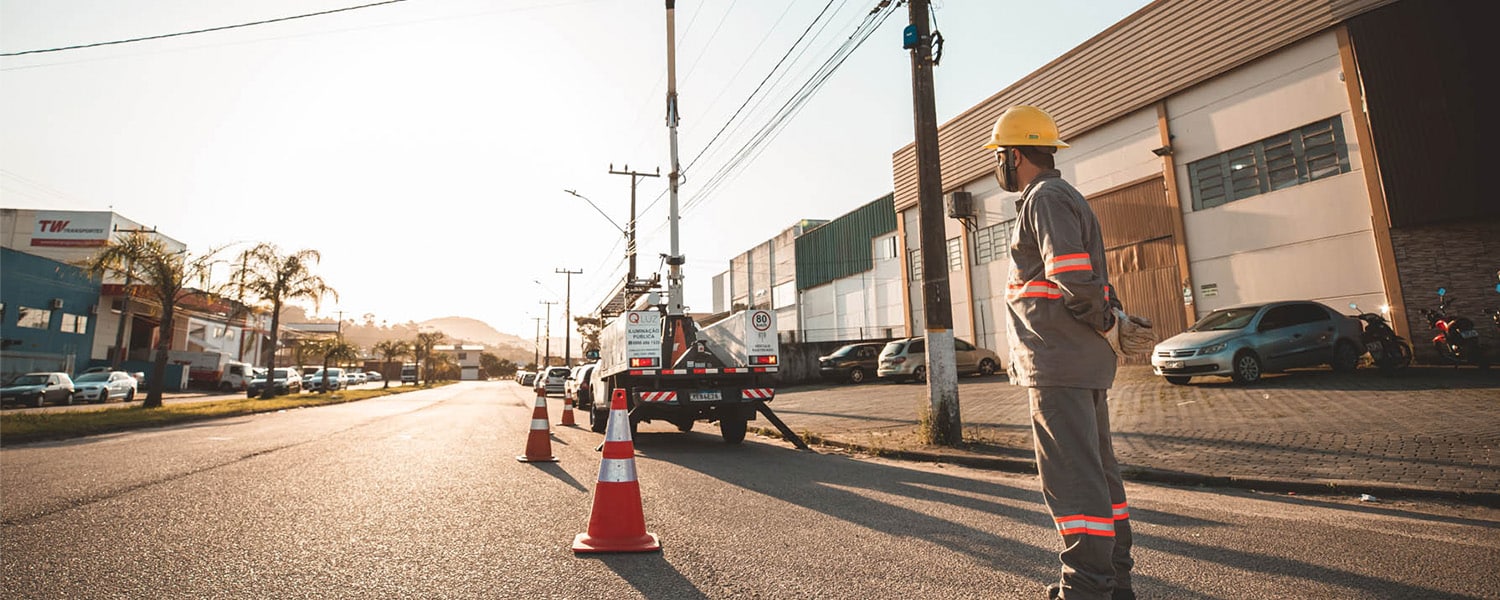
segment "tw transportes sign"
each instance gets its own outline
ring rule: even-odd
[[[112,228],[112,212],[59,212],[37,211],[30,245],[44,247],[100,247],[108,244]]]

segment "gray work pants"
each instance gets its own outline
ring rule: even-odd
[[[1057,387],[1028,387],[1036,456],[1044,499],[1063,540],[1061,579],[1063,599],[1108,599],[1114,588],[1130,588],[1133,562],[1130,555],[1132,540],[1125,493],[1111,444],[1106,390]]]

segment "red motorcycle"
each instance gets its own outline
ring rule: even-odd
[[[1482,369],[1489,366],[1485,355],[1484,348],[1479,341],[1480,335],[1473,322],[1468,317],[1447,317],[1447,310],[1451,299],[1446,293],[1446,288],[1439,288],[1438,293],[1440,298],[1437,310],[1423,309],[1421,311],[1431,327],[1439,333],[1431,340],[1440,357],[1456,366],[1465,363],[1473,364]]]

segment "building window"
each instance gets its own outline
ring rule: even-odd
[[[973,239],[973,259],[975,265],[980,265],[995,261],[1004,260],[1008,258],[1010,240],[1015,221],[1009,220],[974,231]]]
[[[796,281],[792,280],[776,286],[772,289],[773,298],[772,309],[780,309],[792,306],[796,303]]]
[[[961,239],[956,237],[947,240],[946,246],[948,265],[951,272],[958,271],[962,269]]]
[[[72,333],[83,334],[87,332],[88,320],[87,316],[63,313],[61,323],[61,331],[65,333]]]
[[[898,241],[895,235],[878,241],[877,246],[876,259],[893,259],[898,257]]]
[[[51,310],[22,306],[19,309],[17,326],[21,327],[45,330],[50,329]]]
[[[1201,210],[1256,195],[1348,172],[1351,168],[1340,116],[1335,116],[1191,163],[1189,168],[1194,210]]]
[[[466,360],[467,360],[467,353],[463,352],[459,352],[458,354],[457,352],[457,359],[461,361]]]
[[[912,282],[917,282],[922,280],[923,273],[922,266],[922,257],[920,249],[913,249],[908,252],[909,266],[909,280]]]

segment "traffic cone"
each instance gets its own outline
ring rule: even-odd
[[[625,390],[616,388],[613,392],[603,451],[603,457],[587,532],[578,534],[573,541],[572,550],[576,553],[658,552],[661,548],[658,535],[646,532],[639,486],[637,479]]]
[[[559,425],[566,426],[576,426],[573,411],[573,401],[565,395],[562,419]]]
[[[545,391],[539,391],[534,407],[530,431],[524,455],[515,457],[519,462],[557,462],[558,458],[551,454],[550,433]]]

